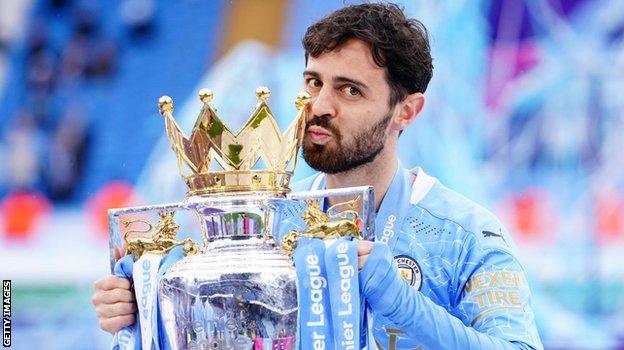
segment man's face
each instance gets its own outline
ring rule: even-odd
[[[393,115],[393,110],[388,105],[390,90],[385,78],[386,71],[374,63],[369,46],[360,40],[352,40],[333,51],[325,53],[316,58],[309,57],[304,76],[305,89],[310,93],[312,97],[306,122],[306,131],[303,143],[303,156],[307,163],[316,170],[331,174],[347,171],[372,161],[383,149],[386,141],[388,125]]]

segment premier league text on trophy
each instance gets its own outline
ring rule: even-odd
[[[2,309],[3,327],[3,347],[11,347],[11,280],[3,280],[3,305]]]

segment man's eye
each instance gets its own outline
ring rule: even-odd
[[[359,96],[361,95],[361,91],[357,88],[353,86],[347,85],[342,88],[342,91],[349,96]]]
[[[310,78],[306,80],[306,85],[310,87],[314,87],[317,88],[322,86],[322,85],[321,81],[315,78]]]

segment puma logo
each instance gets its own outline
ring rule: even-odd
[[[501,233],[497,233],[489,231],[486,230],[482,231],[484,238],[493,237],[497,237],[502,239],[505,244],[505,245],[509,247],[509,245],[506,241],[502,233],[502,231],[500,228],[499,231]]]

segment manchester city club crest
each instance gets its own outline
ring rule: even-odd
[[[420,290],[422,283],[422,275],[420,267],[416,261],[416,260],[409,256],[405,255],[399,255],[394,258],[398,266],[399,272],[404,280],[406,280],[414,289]]]

